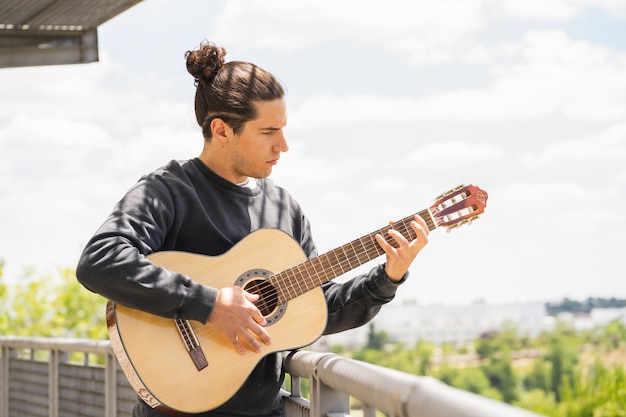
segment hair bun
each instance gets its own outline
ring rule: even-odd
[[[185,55],[186,61],[186,66],[189,73],[194,77],[196,86],[204,84],[209,84],[215,77],[220,67],[224,64],[225,60],[226,50],[208,41],[203,41],[198,48],[191,51],[187,51]]]

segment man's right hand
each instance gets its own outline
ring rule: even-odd
[[[237,286],[233,286],[219,289],[218,294],[214,308],[209,318],[209,322],[214,329],[228,338],[237,352],[243,355],[246,353],[247,348],[257,352],[261,352],[261,342],[267,345],[271,345],[271,338],[263,326],[267,323],[259,310],[253,303],[258,300],[259,295],[250,293]]]

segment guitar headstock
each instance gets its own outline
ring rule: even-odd
[[[484,212],[488,196],[485,191],[473,185],[462,186],[462,185],[437,197],[435,202],[429,209],[431,215],[437,226],[442,227],[447,227],[449,230],[471,222]]]

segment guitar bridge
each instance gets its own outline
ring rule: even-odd
[[[189,321],[177,319],[179,320],[175,320],[176,326],[188,352],[198,371],[202,370],[208,366],[208,361],[202,350],[196,335]]]

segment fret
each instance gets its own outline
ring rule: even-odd
[[[400,221],[402,228],[401,234],[409,241],[415,238],[415,234],[413,230],[410,225],[412,218],[406,218]]]
[[[429,209],[425,209],[421,211],[417,214],[423,219],[424,219],[430,231],[434,230],[437,226],[432,215],[432,214]]]
[[[320,262],[320,257],[317,258],[312,260],[311,260],[310,264],[312,271],[309,278],[309,282],[311,283],[311,287],[310,289],[314,288],[318,286],[323,282],[320,277],[323,272],[321,263]],[[316,285],[315,286],[315,281],[319,281],[320,282]]]
[[[304,292],[308,291],[315,287],[313,280],[315,273],[314,262],[317,260],[315,259],[302,264],[299,267],[299,271],[304,268],[304,273],[301,273],[300,280],[300,291]]]
[[[357,247],[360,246],[356,244],[357,240],[350,242],[350,251],[349,264],[351,268],[355,268],[362,264],[361,263],[360,260],[359,262]]]
[[[326,259],[324,255],[318,257],[315,263],[317,265],[316,272],[316,276],[315,274],[316,280],[317,286],[318,286],[333,278],[327,278],[332,275],[332,270],[331,266],[327,261],[324,265],[324,259]]]
[[[377,240],[376,242],[375,235],[377,234],[370,234],[369,236],[371,243],[371,245],[376,249],[376,253],[373,257],[372,255],[372,259],[377,256],[382,254],[384,252],[380,246],[379,247]]]
[[[311,289],[316,287],[327,281],[327,280],[323,278],[327,275],[323,269],[320,256],[319,257],[311,261],[312,272],[309,278],[310,288]]]
[[[359,244],[360,243],[363,250],[361,252],[357,253],[357,260],[358,258],[360,264],[363,264],[372,259],[369,255],[370,252],[364,243],[364,239],[368,236],[366,236],[359,239],[358,240]]]
[[[328,254],[324,254],[319,256],[319,262],[322,273],[319,278],[320,278],[320,284],[327,281],[327,277],[334,275],[334,270],[333,265],[328,256]]]
[[[293,288],[294,290],[298,295],[305,292],[306,291],[303,291],[300,283],[301,279],[298,278],[304,276],[306,277],[308,274],[306,267],[306,264],[300,264],[296,266],[297,271],[297,275],[295,270],[293,270],[294,275],[296,283],[297,287],[298,285],[297,291],[295,287]]]
[[[352,266],[352,263],[350,263],[350,257],[346,251],[348,248],[349,243],[348,243],[344,245],[339,247],[339,248],[343,254],[343,259],[348,263],[348,267],[352,270],[352,269],[356,268],[356,266]]]
[[[288,286],[290,290],[294,297],[302,293],[302,290],[300,284],[300,275],[301,277],[300,265],[298,265],[297,268],[288,269],[286,277],[288,278]]]
[[[333,251],[327,253],[327,258],[329,259],[329,263],[332,265],[333,271],[333,276],[337,276],[341,275],[347,271],[343,268],[342,262],[337,255],[337,251],[333,249]],[[333,261],[331,258],[332,256],[334,259]]]
[[[277,290],[279,301],[281,304],[294,297],[296,295],[291,295],[287,284],[288,280],[286,276],[288,274],[288,270],[279,273],[274,275],[269,278],[271,285]]]

